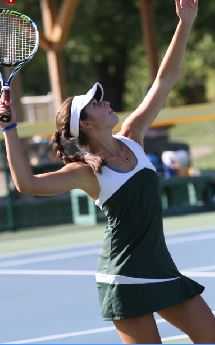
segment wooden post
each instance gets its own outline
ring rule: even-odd
[[[47,51],[51,49],[51,43],[44,34],[43,32],[40,32],[40,47],[45,51]]]
[[[52,40],[55,44],[55,49],[62,49],[65,43],[71,26],[75,16],[76,10],[78,6],[79,2],[79,0],[64,0],[61,6],[61,8],[58,16],[53,28],[52,39]]]
[[[54,98],[55,106],[56,111],[65,96],[63,87],[64,83],[63,73],[63,69],[61,67],[61,73],[58,63],[59,60],[57,52],[53,48],[51,42],[52,30],[56,19],[55,4],[53,0],[40,0],[41,5],[43,22],[44,32],[42,43],[43,45],[45,40],[46,43],[50,41],[50,45],[46,45],[49,74],[51,87]]]
[[[56,16],[55,0],[40,0],[42,13],[44,30],[44,34],[42,35],[41,46],[47,53],[48,64],[51,87],[53,94],[55,102],[55,106],[56,110],[58,109],[63,100],[66,96],[65,78],[63,56],[63,47],[67,37],[71,23],[71,22],[74,17],[77,6],[79,0],[63,0],[58,16]]]
[[[159,66],[159,57],[157,43],[156,35],[155,22],[153,8],[153,1],[151,0],[139,0],[140,2],[140,12],[142,27],[143,29],[146,52],[148,56],[149,62],[151,80],[151,84],[153,82],[157,74],[157,73]]]
[[[52,90],[53,95],[54,97],[55,107],[56,111],[60,106],[62,102],[65,98],[66,97],[65,76],[63,58],[64,57],[62,52],[60,51],[49,50],[47,53],[48,64],[49,74]]]

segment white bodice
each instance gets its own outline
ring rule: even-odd
[[[102,166],[102,173],[97,175],[98,183],[99,181],[100,191],[99,198],[94,203],[102,209],[102,205],[125,183],[136,173],[141,170],[145,168],[151,169],[156,172],[156,168],[154,166],[150,161],[146,155],[143,148],[138,143],[131,139],[123,136],[117,135],[112,135],[116,138],[126,144],[136,157],[137,161],[137,164],[134,169],[128,172],[120,172],[113,169],[105,165]]]

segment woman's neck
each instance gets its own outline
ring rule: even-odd
[[[89,144],[89,148],[91,153],[96,154],[102,153],[105,157],[106,155],[110,156],[114,156],[118,155],[119,149],[119,147],[116,139],[112,135],[106,136],[108,135],[104,136],[91,140]]]

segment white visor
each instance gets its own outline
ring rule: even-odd
[[[78,138],[79,136],[79,126],[80,116],[81,110],[94,98],[98,99],[96,100],[100,102],[103,98],[104,94],[102,85],[100,83],[96,82],[93,86],[85,95],[75,96],[72,102],[71,108],[70,127],[70,132],[72,137],[74,137]]]

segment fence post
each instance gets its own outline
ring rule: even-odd
[[[96,207],[92,200],[83,190],[79,189],[73,189],[75,190],[71,190],[70,195],[71,193],[71,203],[73,218],[74,223],[80,225],[93,225],[97,224],[97,220]]]
[[[4,144],[2,140],[0,140],[0,153],[2,158],[2,162],[3,172],[5,174],[6,178],[6,187],[7,189],[6,204],[7,220],[9,229],[11,230],[15,230],[15,222],[13,209],[13,205],[11,193],[9,183],[9,174],[8,170],[7,163],[5,148]]]

